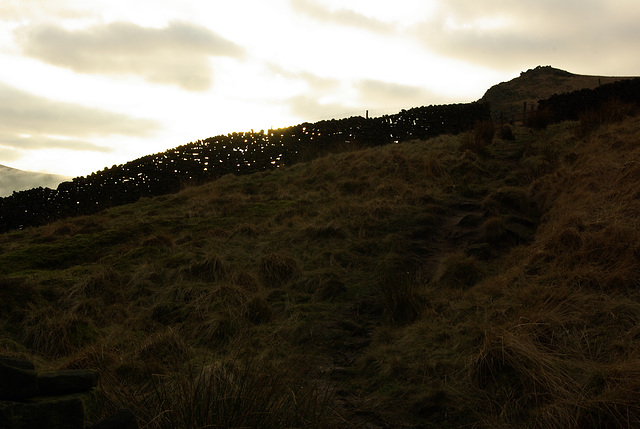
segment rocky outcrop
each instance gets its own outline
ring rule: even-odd
[[[95,400],[95,389],[98,379],[98,373],[93,370],[63,370],[37,373],[32,363],[26,360],[0,355],[0,429],[85,429],[87,419],[87,409]],[[91,427],[104,429],[115,428],[124,429],[138,427],[134,415],[124,410],[119,412],[112,418],[104,419]]]
[[[38,395],[38,381],[35,369],[32,363],[24,360],[8,357],[0,356],[0,400],[24,400]]]
[[[116,413],[101,420],[92,425],[89,429],[138,429],[137,421],[135,416],[131,410],[127,409],[119,409]]]

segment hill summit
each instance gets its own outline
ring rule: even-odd
[[[625,79],[630,77],[594,76],[576,74],[549,66],[536,66],[538,67],[521,72],[520,76],[508,81],[497,84],[488,89],[479,101],[489,103],[491,107],[491,113],[494,120],[504,119],[509,121],[522,119],[523,107],[526,101],[528,109],[535,108],[539,100],[546,99],[555,94],[565,93],[583,89],[593,89],[599,86]]]

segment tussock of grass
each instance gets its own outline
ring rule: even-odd
[[[218,254],[211,254],[201,259],[191,265],[186,272],[192,277],[202,281],[213,282],[217,282],[222,280],[227,276],[228,268],[224,260]]]
[[[25,278],[17,277],[0,277],[0,317],[6,318],[11,313],[25,309],[28,305],[37,299],[38,292],[34,287],[27,282]]]
[[[270,428],[295,427],[323,427],[326,421],[326,403],[330,397],[328,392],[319,387],[303,383],[288,366],[257,359],[250,359],[244,363],[237,361],[226,361],[196,367],[190,365],[182,373],[171,376],[151,376],[141,390],[131,390],[125,385],[119,385],[117,380],[108,380],[109,385],[104,386],[107,395],[106,402],[113,407],[124,406],[131,408],[144,421],[149,421],[148,428],[202,428],[206,427],[227,428],[253,427]]]
[[[424,304],[422,296],[420,292],[420,285],[418,279],[406,273],[397,273],[393,276],[389,275],[380,281],[380,287],[382,291],[382,296],[383,304],[392,322],[396,324],[402,324],[411,323],[421,316]]]
[[[578,394],[578,389],[570,375],[564,372],[560,361],[552,354],[546,353],[525,337],[507,332],[490,334],[485,340],[479,354],[471,364],[470,375],[474,382],[484,395],[493,408],[491,414],[499,416],[506,421],[527,420],[538,420],[542,426],[555,427],[569,427],[575,425],[575,410],[551,407],[547,405],[565,402],[575,399]]]
[[[260,263],[259,274],[265,286],[270,287],[281,287],[297,277],[300,273],[300,268],[298,263],[293,257],[278,253],[270,253],[261,258]]]
[[[245,313],[248,320],[257,325],[270,322],[273,318],[273,309],[265,297],[261,294],[257,294],[249,299],[246,303]]]
[[[193,355],[193,351],[175,329],[168,328],[153,335],[146,340],[140,347],[137,353],[137,360],[144,362],[158,362],[164,364],[176,364],[187,361]]]
[[[585,111],[579,115],[579,120],[580,124],[577,135],[581,137],[586,137],[604,125],[619,122],[627,117],[636,115],[638,111],[638,104],[625,103],[619,100],[611,99],[603,103],[595,110],[590,109]]]
[[[339,297],[347,291],[345,283],[338,278],[333,276],[322,280],[318,286],[314,296],[319,300],[324,301],[328,301],[333,300]]]
[[[493,142],[496,132],[495,124],[490,120],[485,121],[477,121],[473,130],[463,134],[460,150],[464,152],[471,152],[480,155],[487,155],[487,149]]]
[[[51,307],[33,308],[26,311],[18,327],[19,337],[24,344],[38,353],[46,357],[55,358],[73,353],[81,347],[92,342],[98,335],[98,330],[90,318],[80,316]]]
[[[434,283],[441,287],[452,288],[467,288],[472,286],[478,282],[484,275],[484,270],[482,264],[475,258],[462,253],[454,253],[446,256],[441,260],[434,276]]]

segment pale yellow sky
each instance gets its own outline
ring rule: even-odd
[[[465,0],[236,0],[232,1],[170,0],[0,0],[0,164],[21,169],[77,176],[193,141],[228,132],[256,130],[373,112],[392,113],[414,106],[478,100],[491,85],[516,77],[522,70],[547,64],[581,74],[639,75],[640,2],[629,0],[480,0],[472,2]]]

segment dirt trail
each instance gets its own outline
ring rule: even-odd
[[[330,356],[326,366],[322,368],[320,377],[329,385],[339,385],[349,380],[351,367],[358,364],[358,360],[371,342],[375,330],[384,318],[384,311],[378,295],[362,296],[346,308],[331,322],[327,321],[327,328],[335,333],[337,341],[330,345]],[[481,226],[486,216],[478,202],[471,199],[462,199],[448,203],[435,232],[421,238],[424,242],[423,265],[419,270],[434,273],[443,255],[464,250],[481,238]],[[382,404],[377,404],[365,393],[350,391],[340,390],[336,391],[332,408],[340,427],[358,429],[408,428],[420,427],[407,423],[402,423],[397,421],[387,422],[379,410]]]
[[[430,237],[429,248],[429,255],[424,261],[422,269],[426,273],[435,273],[442,257],[445,255],[466,250],[471,245],[480,241],[482,233],[481,227],[486,217],[485,213],[478,202],[472,199],[464,199],[451,202],[446,205],[447,209],[438,227],[437,232],[434,236]]]

